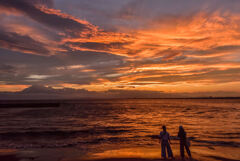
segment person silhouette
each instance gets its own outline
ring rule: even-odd
[[[172,151],[170,144],[171,144],[170,140],[170,136],[166,129],[166,126],[162,126],[163,131],[160,132],[160,138],[159,142],[161,143],[161,154],[162,158],[166,159],[166,150],[167,148],[168,157],[174,159]]]
[[[186,150],[189,157],[192,158],[191,155],[190,149],[189,148],[189,144],[187,139],[187,135],[183,127],[184,126],[179,126],[179,129],[178,136],[180,140],[180,152],[182,160],[184,160],[184,146]]]

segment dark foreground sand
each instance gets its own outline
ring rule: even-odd
[[[16,155],[0,155],[0,161],[20,161],[20,157],[19,159]]]
[[[82,161],[161,161],[159,160],[163,161],[165,160],[157,159],[150,159],[134,158],[110,158],[106,159],[92,160],[82,160]],[[36,158],[28,158],[22,157],[22,158],[12,154],[10,155],[0,155],[0,161],[22,161],[20,160],[29,161],[27,160],[31,161],[31,160],[33,161],[38,159]],[[76,160],[77,159],[72,160],[68,160],[63,158],[64,159],[58,160],[61,161],[81,161],[81,160],[82,159]],[[182,161],[179,159],[175,159],[175,161]],[[196,160],[192,159],[194,160],[192,161],[198,161]],[[231,160],[227,160],[225,161],[229,161]],[[168,159],[167,161],[169,161]],[[233,161],[232,159],[231,161]]]
[[[171,159],[164,160],[160,158],[161,154],[159,147],[155,149],[153,148],[133,148],[119,149],[115,150],[113,149],[107,150],[103,152],[97,152],[92,153],[89,151],[83,151],[80,149],[75,148],[47,149],[0,149],[0,161],[170,161]],[[239,154],[239,148],[236,148],[235,150],[236,156],[234,157],[229,156],[228,153],[227,148],[223,149],[222,147],[220,148],[224,150],[219,153],[215,153],[215,151],[212,152],[208,149],[204,147],[203,149],[194,147],[192,149],[193,159],[186,158],[185,160],[188,161],[240,161]],[[175,156],[175,161],[181,161],[181,159],[177,150],[178,149],[173,149]],[[231,152],[235,149],[230,148]]]
[[[91,160],[73,159],[65,159],[63,158],[58,161],[170,161],[171,159],[167,160],[169,159],[164,160],[159,158],[160,159],[152,159],[134,158],[109,158],[103,159]],[[5,155],[0,155],[0,161],[37,161],[38,159],[39,158],[29,157],[20,157],[16,155],[12,154],[9,154]],[[205,160],[212,160],[227,161],[240,161],[238,160],[229,159],[220,157],[213,156],[209,156],[209,158],[207,159]],[[189,161],[206,161],[204,160],[206,159],[200,159],[202,160],[196,159],[189,159],[187,158],[184,160]],[[173,160],[175,161],[183,161],[178,157]]]

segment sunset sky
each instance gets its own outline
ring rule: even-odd
[[[0,92],[18,92],[34,85],[49,87],[56,89],[72,88],[98,92],[113,90],[130,91],[157,91],[167,93],[197,93],[201,92],[218,93],[234,93],[230,96],[240,96],[240,0],[234,0],[0,0]]]

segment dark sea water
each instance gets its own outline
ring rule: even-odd
[[[79,149],[89,152],[96,150],[101,151],[114,148],[130,147],[149,147],[158,145],[158,137],[162,125],[166,125],[173,141],[173,146],[178,144],[177,135],[179,125],[183,125],[187,133],[191,140],[191,148],[204,148],[217,151],[219,149],[228,147],[240,150],[240,99],[124,99],[120,100],[96,100],[74,101],[63,101],[59,107],[54,107],[38,108],[34,107],[30,108],[0,108],[0,148],[15,148],[19,149],[38,148],[60,148],[71,147]]]

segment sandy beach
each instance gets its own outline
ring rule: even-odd
[[[130,149],[112,150],[107,151],[102,153],[90,154],[82,155],[78,149],[74,148],[63,148],[59,149],[40,149],[22,150],[4,149],[0,150],[0,161],[168,161],[174,159],[163,159],[153,154],[160,154],[160,149],[149,149],[144,148],[138,149],[134,151],[130,151]],[[228,156],[223,153],[222,157],[221,155],[205,154],[199,154],[193,151],[193,158],[191,159],[187,157],[184,159],[187,161],[240,161],[237,159],[227,158]],[[176,153],[174,161],[182,161],[179,155]],[[238,153],[237,150],[236,148],[236,153]]]
[[[108,158],[104,159],[90,160],[76,159],[72,159],[62,158],[62,159],[58,161],[168,161],[173,159],[153,159],[135,158]],[[39,158],[27,157],[18,157],[17,155],[11,154],[12,155],[8,154],[9,155],[5,154],[7,155],[0,155],[0,160],[3,161],[30,161],[34,160],[39,161]],[[198,159],[200,158],[194,159],[195,158],[191,159],[187,158],[184,160],[189,161],[212,161],[216,160],[223,161],[240,161],[238,160],[230,159],[218,157],[212,157],[212,159]],[[183,161],[178,157],[177,157],[173,160],[176,161]]]

